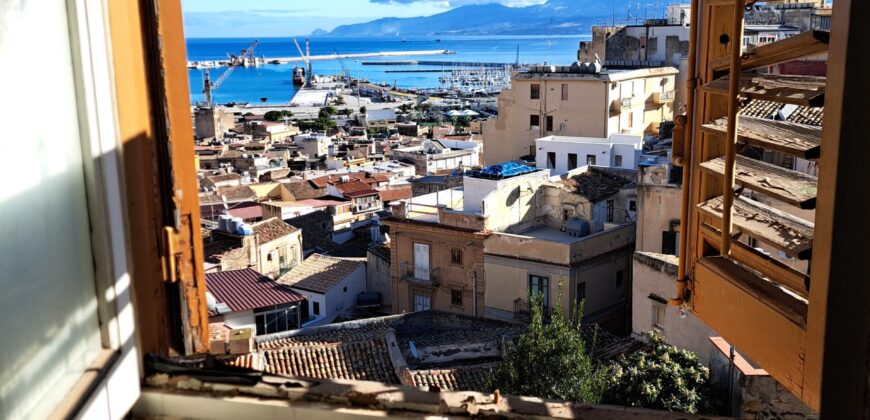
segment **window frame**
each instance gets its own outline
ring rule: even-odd
[[[463,250],[460,248],[450,247],[450,262],[452,265],[456,265],[460,266],[463,265]]]
[[[545,130],[548,132],[552,132],[554,128],[554,119],[552,115],[546,115],[545,120]]]
[[[578,166],[578,157],[577,153],[568,153],[567,162],[567,168],[569,171],[577,168]]]
[[[567,101],[569,97],[568,95],[569,90],[568,85],[567,83],[563,83],[562,85],[561,83],[561,100],[563,101]]]
[[[464,301],[463,296],[463,291],[460,289],[451,289],[451,306],[462,308],[463,306]],[[456,299],[458,295],[458,303],[457,303]]]
[[[619,154],[616,154],[614,157],[614,166],[618,167],[622,167],[623,161],[623,156]]]
[[[546,308],[549,307],[549,276],[545,276],[534,274],[528,274],[528,298],[532,299],[534,296],[533,291],[536,293],[540,293],[542,297],[542,306]],[[537,288],[533,288],[534,280],[537,280]]]
[[[609,223],[613,223],[615,219],[615,202],[613,199],[610,199],[606,200],[606,221]]]
[[[70,31],[70,40],[73,59],[71,65],[76,85],[76,95],[88,211],[91,232],[90,241],[93,253],[95,290],[102,348],[91,363],[89,368],[77,381],[52,412],[52,417],[106,417],[110,411],[119,415],[130,410],[140,395],[140,376],[135,315],[130,288],[131,281],[126,207],[127,201],[124,186],[124,175],[116,122],[118,117],[111,40],[108,29],[108,6],[98,0],[65,1]],[[111,400],[111,408],[105,402]]]
[[[541,124],[541,119],[539,114],[530,114],[529,119],[529,130],[540,130]]]
[[[587,154],[586,157],[586,165],[588,166],[592,166],[596,165],[596,155],[592,154]]]
[[[529,95],[530,100],[540,100],[541,92],[541,87],[540,83],[531,83],[530,86],[530,97]]]

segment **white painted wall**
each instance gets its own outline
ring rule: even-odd
[[[548,171],[538,171],[533,173],[514,177],[502,180],[493,180],[466,176],[463,180],[464,202],[464,211],[480,213],[483,200],[493,191],[525,183],[540,184],[548,181],[549,175]]]
[[[587,165],[587,155],[595,155],[595,166],[612,167],[631,169],[636,169],[642,149],[642,140],[641,136],[619,135],[613,135],[608,139],[577,137],[549,136],[536,140],[537,151],[536,156],[536,165],[538,169],[551,169],[551,175],[560,175],[569,171],[568,164],[569,154],[573,153],[577,155],[577,168]],[[555,153],[555,167],[549,167],[547,157],[550,152]],[[622,156],[622,166],[616,166],[616,155]]]
[[[327,324],[333,322],[339,314],[356,306],[357,298],[359,294],[365,291],[366,282],[365,265],[361,263],[358,268],[331,289],[324,294],[320,294],[296,288],[291,288],[292,290],[305,296],[309,299],[309,315],[313,316],[313,302],[316,301],[320,303],[320,310],[322,319],[305,325],[307,326]]]

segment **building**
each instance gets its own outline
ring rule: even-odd
[[[211,139],[222,141],[226,132],[235,128],[235,117],[233,113],[226,108],[221,106],[213,107],[209,105],[204,107],[195,107],[194,114],[195,138],[199,140]]]
[[[309,305],[309,319],[304,326],[322,325],[333,322],[338,316],[348,314],[356,305],[358,296],[366,291],[366,276],[365,263],[357,261],[336,258],[319,254],[313,254],[289,271],[278,278],[277,282],[306,297]]]
[[[366,291],[378,293],[381,300],[381,306],[386,308],[387,313],[391,312],[389,309],[392,302],[391,266],[390,245],[389,243],[375,245],[367,249],[366,278]]]
[[[622,26],[596,26],[592,28],[594,39],[590,42],[581,42],[578,55],[581,62],[591,62],[597,54],[606,68],[636,68],[669,66],[678,67],[682,58],[688,56],[689,32],[687,19],[688,7],[683,8],[683,4],[668,8],[668,17],[664,19],[651,19]]]
[[[253,139],[265,141],[267,143],[282,143],[287,141],[299,134],[299,129],[295,125],[276,122],[262,121],[254,121],[249,124],[251,129],[250,133]]]
[[[414,163],[416,174],[422,175],[450,173],[454,170],[479,166],[480,151],[480,142],[451,140],[425,140],[419,145],[392,149],[392,158],[398,160]]]
[[[297,146],[301,148],[300,152],[304,155],[311,159],[319,159],[327,157],[329,153],[329,149],[332,144],[332,140],[330,137],[314,133],[298,134],[294,137],[294,141]]]
[[[207,297],[209,306],[209,323],[221,323],[232,329],[251,329],[257,335],[271,334],[300,328],[307,320],[307,302],[302,294],[297,293],[252,269],[248,268],[206,274]]]
[[[393,127],[397,122],[395,110],[391,109],[380,109],[378,110],[368,110],[365,115],[365,122],[366,128],[371,129],[383,130]]]
[[[267,220],[250,225],[252,233],[248,235],[241,235],[235,232],[218,229],[203,229],[202,235],[205,252],[205,272],[217,272],[252,268],[259,272],[272,278],[276,278],[285,273],[302,261],[302,231],[276,218],[272,218]]]
[[[674,111],[673,103],[677,70],[672,67],[647,68],[634,70],[606,70],[599,73],[582,73],[579,66],[533,66],[530,71],[516,74],[512,79],[510,89],[503,90],[499,96],[499,114],[497,118],[486,120],[483,125],[484,161],[488,165],[515,160],[536,154],[535,140],[552,135],[597,138],[608,138],[615,134],[643,135],[656,133],[661,122],[672,120]]]
[[[241,183],[241,174],[231,174],[217,175],[205,176],[200,182],[201,188],[206,191],[211,190],[215,190],[219,188],[230,187],[238,187]]]
[[[640,136],[614,135],[608,139],[556,136],[550,136],[535,140],[536,148],[535,161],[538,169],[549,169],[552,175],[559,175],[586,165],[619,168],[636,169],[642,150],[643,140]]]
[[[638,168],[637,201],[637,225],[636,250],[640,252],[649,252],[659,254],[678,255],[678,250],[680,222],[680,208],[682,193],[681,186],[682,178],[680,168],[672,166],[669,162],[663,162],[667,157],[657,159],[653,157],[642,161]]]
[[[531,295],[539,297],[547,312],[559,305],[568,314],[578,302],[584,301],[584,322],[597,324],[616,335],[625,336],[629,329],[631,278],[631,259],[635,238],[635,214],[629,210],[634,197],[634,171],[614,174],[602,168],[592,167],[554,178],[538,185],[518,177],[511,182],[500,181],[495,190],[504,192],[487,197],[485,207],[503,196],[519,195],[519,210],[505,208],[503,218],[510,218],[512,214],[522,214],[523,218],[501,229],[494,229],[484,241],[486,284],[486,317],[522,321],[528,320]]]
[[[418,196],[454,188],[462,185],[463,174],[458,174],[456,175],[450,174],[444,175],[433,175],[423,176],[409,180],[408,182],[412,185],[413,196]]]

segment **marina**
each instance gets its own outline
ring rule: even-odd
[[[307,57],[309,61],[318,61],[380,57],[420,56],[441,55],[455,54],[449,50],[421,50],[419,51],[387,51],[367,53],[341,54],[312,55]],[[283,64],[305,62],[306,58],[300,56],[294,57],[279,57],[267,58],[262,56],[260,57],[255,57],[253,61],[247,60],[243,62],[243,66],[256,66],[264,64]],[[199,69],[220,67],[234,65],[232,58],[225,60],[201,61],[188,61],[188,68]],[[431,62],[434,63],[443,63],[441,62]]]

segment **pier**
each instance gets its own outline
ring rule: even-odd
[[[369,53],[341,54],[313,55],[308,58],[312,61],[317,61],[343,59],[353,59],[379,57],[423,56],[430,55],[445,55],[455,53],[445,49],[445,50],[394,51],[378,52]],[[305,62],[305,58],[297,56],[298,57],[287,57],[257,58],[258,64],[284,64],[296,62]],[[228,60],[204,60],[202,61],[188,61],[188,68],[222,67],[230,64]]]
[[[478,67],[501,68],[515,65],[512,63],[476,62],[446,61],[410,60],[404,61],[365,61],[360,64],[371,66],[397,66],[410,65],[433,66],[469,67]]]

